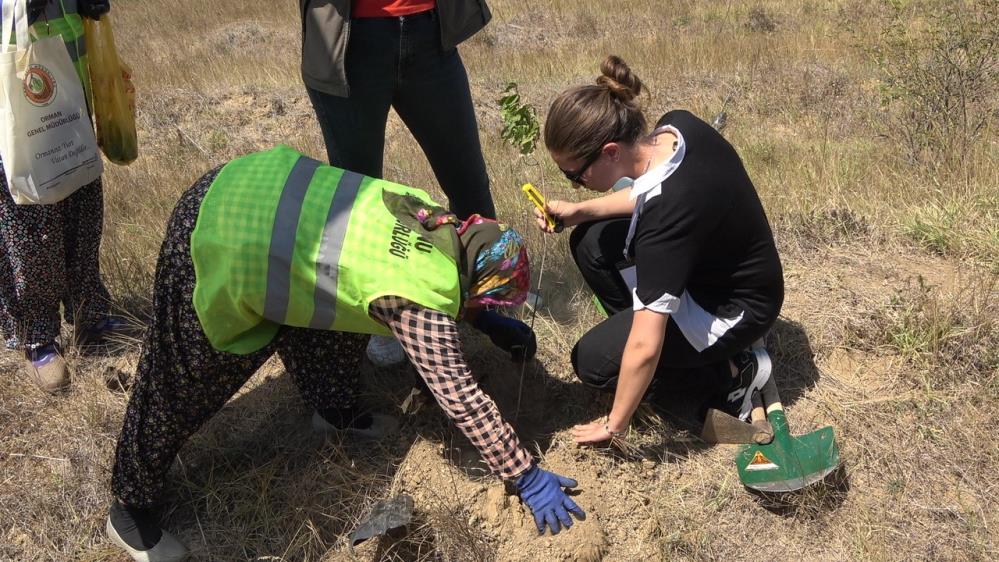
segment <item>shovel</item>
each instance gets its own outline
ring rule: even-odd
[[[780,493],[797,491],[821,481],[839,467],[839,450],[834,438],[833,428],[828,426],[801,436],[792,436],[773,379],[770,379],[760,393],[753,396],[752,424],[747,424],[717,410],[709,410],[702,437],[713,442],[733,442],[752,443],[740,450],[735,459],[741,482],[749,488],[763,492]],[[772,432],[772,440],[767,439],[766,429],[768,425]],[[735,424],[744,426],[741,430]]]

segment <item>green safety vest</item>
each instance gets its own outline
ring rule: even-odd
[[[349,332],[390,335],[388,328],[369,316],[368,307],[378,297],[394,295],[457,318],[461,305],[461,288],[457,262],[457,237],[453,227],[424,231],[414,217],[419,208],[437,207],[425,192],[319,163],[285,146],[235,159],[222,168],[204,196],[190,241],[196,276],[194,307],[207,338],[217,350],[246,355],[269,344],[283,325]]]
[[[85,40],[83,21],[82,17],[76,13],[76,0],[59,0],[59,2],[49,2],[44,11],[38,18],[31,27],[37,37],[41,38],[59,35],[63,40],[83,86],[88,106],[92,105],[92,94]],[[11,43],[16,42],[16,36],[12,33]]]

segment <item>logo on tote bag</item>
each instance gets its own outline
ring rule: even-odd
[[[50,72],[44,67],[37,64],[33,64],[27,69],[23,83],[23,89],[25,96],[30,103],[36,106],[45,106],[52,102],[56,92],[56,83],[54,78]]]

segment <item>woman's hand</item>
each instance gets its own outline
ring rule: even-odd
[[[615,436],[614,433],[620,434],[624,432],[623,428],[619,430],[614,428],[610,428],[607,423],[597,422],[592,422],[588,424],[574,426],[572,431],[575,442],[579,445],[597,445],[611,440]]]
[[[537,224],[542,231],[548,233],[552,233],[560,231],[561,227],[570,226],[574,226],[584,221],[583,220],[579,204],[565,201],[555,200],[546,203],[546,210],[556,223],[556,228],[552,229],[548,224],[543,214],[536,206],[533,211]]]
[[[627,429],[634,414],[654,377],[662,349],[669,315],[645,309],[634,312],[631,329],[623,355],[613,405],[606,424],[598,422],[573,427],[573,435],[577,444],[584,445],[608,441],[613,437],[621,437]]]

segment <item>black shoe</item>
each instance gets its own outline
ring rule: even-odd
[[[752,397],[753,393],[761,390],[770,378],[772,367],[771,360],[765,349],[761,346],[742,351],[732,358],[738,372],[722,399],[722,410],[744,421],[749,419],[752,409]]]
[[[124,506],[116,498],[111,505],[106,526],[107,533],[113,542],[125,550],[133,560],[147,562],[176,562],[185,559],[188,551],[176,538],[160,529],[157,515],[151,510]]]
[[[113,315],[109,315],[94,324],[75,333],[76,345],[79,347],[95,346],[101,344],[105,344],[116,336],[128,335],[137,333],[139,328],[124,318]]]
[[[329,408],[317,412],[325,422],[337,430],[357,429],[362,430],[370,428],[373,422],[373,416],[368,412],[351,407],[339,409],[335,408]]]
[[[340,431],[358,438],[366,440],[379,440],[398,429],[398,421],[393,417],[379,414],[363,413],[358,414],[354,408],[340,410],[334,409],[328,409],[322,412],[315,411],[312,418],[312,427],[315,432],[326,433],[333,431]]]

